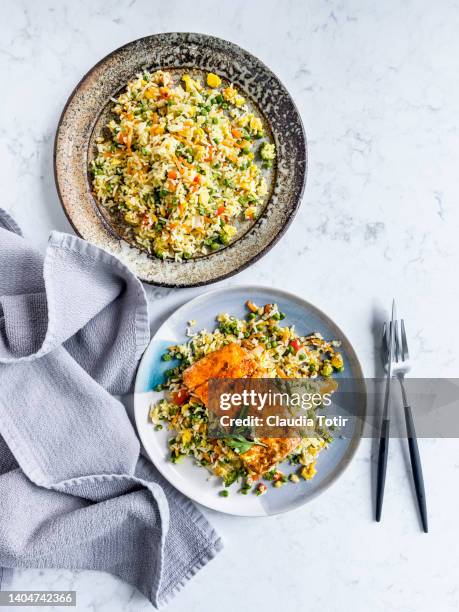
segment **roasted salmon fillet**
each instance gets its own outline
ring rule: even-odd
[[[246,349],[235,343],[230,343],[224,347],[205,356],[186,369],[183,374],[183,380],[188,389],[202,401],[204,405],[208,406],[209,380],[217,378],[246,378],[254,376],[260,376],[257,363],[253,355]],[[260,442],[264,445],[253,445],[249,451],[239,456],[248,470],[251,477],[256,480],[284,459],[300,444],[302,438],[296,437],[289,438],[261,438]]]
[[[260,479],[264,473],[268,472],[292,452],[301,442],[301,438],[297,437],[291,438],[260,438],[261,445],[256,444],[251,447],[250,450],[240,455],[240,457],[248,471],[250,476],[255,480]]]
[[[197,361],[183,372],[183,380],[186,386],[207,406],[208,400],[208,381],[213,378],[243,378],[250,377],[256,369],[256,361],[248,350],[235,343],[231,343],[211,353]]]

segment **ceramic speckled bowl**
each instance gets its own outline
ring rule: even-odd
[[[61,117],[56,135],[54,160],[56,185],[65,213],[78,235],[114,254],[130,267],[141,280],[158,285],[181,287],[201,285],[211,283],[234,274],[255,261],[268,251],[284,233],[298,209],[305,184],[307,165],[306,139],[300,116],[288,92],[275,75],[258,59],[232,43],[202,34],[169,33],[150,36],[130,43],[113,52],[96,64],[78,85],[67,102]],[[238,239],[225,248],[211,254],[186,261],[161,260],[144,252],[124,240],[92,196],[88,166],[93,154],[94,136],[98,134],[111,103],[110,98],[119,94],[129,80],[144,69],[154,70],[161,69],[195,69],[215,72],[235,85],[262,116],[276,145],[277,161],[274,171],[269,178],[271,188],[270,196],[257,220],[239,232]]]

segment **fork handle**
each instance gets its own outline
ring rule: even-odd
[[[379,522],[381,518],[382,507],[383,501],[385,484],[387,463],[389,443],[390,425],[390,421],[388,418],[384,418],[382,423],[380,437],[378,457],[377,472],[376,504],[376,521]]]
[[[422,468],[415,428],[410,405],[405,405],[404,409],[410,457],[415,488],[422,524],[424,533],[428,533],[428,526],[426,500]]]

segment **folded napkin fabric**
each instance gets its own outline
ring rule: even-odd
[[[155,468],[139,455],[139,443],[122,403],[113,397],[130,391],[136,368],[149,339],[148,310],[143,286],[118,259],[75,236],[52,232],[44,258],[27,244],[14,220],[0,208],[0,568],[46,568],[92,569],[110,572],[137,587],[158,608],[222,547],[220,539],[195,506],[164,480]]]

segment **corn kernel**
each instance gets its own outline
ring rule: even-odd
[[[218,87],[221,83],[221,78],[217,75],[213,73],[208,73],[207,78],[207,84],[209,87],[214,88]]]
[[[184,444],[188,444],[191,440],[193,435],[191,430],[189,429],[187,429],[183,431],[182,436],[182,441]]]
[[[310,480],[315,476],[316,472],[316,461],[313,462],[307,466],[303,467],[300,472],[301,476],[306,480]]]
[[[341,355],[339,354],[338,354],[334,356],[331,361],[331,364],[334,368],[339,369],[343,367],[343,359]]]

